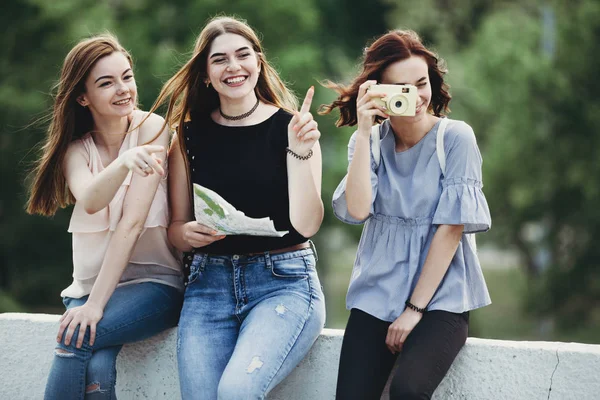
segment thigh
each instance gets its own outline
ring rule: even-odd
[[[166,285],[150,282],[133,284],[116,288],[113,294],[105,307],[102,319],[97,323],[95,344],[91,347],[94,352],[102,348],[120,345],[145,339],[150,337],[168,328],[176,326],[179,316],[182,300],[182,293],[176,289]],[[88,296],[81,299],[73,299],[68,303],[67,307],[84,304]],[[89,329],[85,332],[84,345],[89,347]],[[77,331],[71,343],[76,343]]]
[[[234,314],[235,299],[230,291],[230,279],[225,266],[216,264],[205,265],[201,274],[198,270],[198,254],[192,267],[195,278],[190,280],[185,293],[184,302],[179,323],[177,348],[179,376],[182,400],[197,399],[216,400],[218,383],[233,351],[239,333],[240,323]]]
[[[389,322],[380,320],[358,309],[352,309],[345,331],[341,351],[336,392],[336,400],[346,400],[350,399],[363,400],[379,399],[397,357],[389,351],[385,343]]]
[[[416,398],[430,398],[450,367],[466,340],[468,332],[468,314],[457,314],[438,310],[425,313],[422,319],[408,337],[399,356],[398,367],[393,378],[390,388],[390,399]]]
[[[151,282],[132,284],[117,288],[104,309],[104,316],[97,329],[97,340],[102,340],[104,334],[111,335],[117,334],[120,339],[115,343],[108,338],[107,345],[118,345],[148,338],[166,329],[176,326],[178,321],[183,299],[183,295],[179,290],[167,285]]]
[[[318,297],[310,300],[283,290],[281,293],[265,299],[253,307],[243,321],[238,340],[233,354],[224,372],[219,385],[219,398],[224,400],[246,398],[258,399],[263,398],[278,383],[293,370],[308,352],[320,333],[324,324],[325,311],[322,299]]]

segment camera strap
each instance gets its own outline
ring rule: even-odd
[[[446,128],[449,119],[445,117],[441,119],[441,120],[438,126],[436,140],[436,151],[442,174],[445,178],[446,172],[446,158],[444,146],[444,140]],[[475,253],[477,255],[477,247],[475,234],[465,234],[465,238]]]
[[[448,118],[444,117],[441,120],[438,126],[436,140],[436,151],[443,177],[446,173],[445,166],[446,168],[446,158],[444,146],[444,139],[447,123],[448,125]]]
[[[446,159],[444,147],[444,137],[449,118],[443,117],[439,123],[436,135],[436,152],[443,176],[445,176]],[[379,167],[381,159],[381,138],[380,131],[381,125],[377,124],[372,127],[371,136],[371,150],[376,167]]]
[[[446,117],[442,117],[438,126],[436,134],[436,152],[442,174],[445,178],[446,172],[446,156],[444,146],[445,133],[449,119]],[[377,124],[372,127],[371,136],[371,150],[376,168],[379,167],[381,160],[381,138],[380,131],[381,125]],[[475,236],[475,234],[465,234],[466,239],[475,253],[477,253],[477,246]]]

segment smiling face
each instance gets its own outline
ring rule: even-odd
[[[431,102],[432,93],[428,70],[428,65],[423,57],[415,56],[411,56],[410,58],[396,62],[388,66],[382,73],[382,84],[410,84],[417,87],[417,102],[416,113],[414,117],[401,117],[399,118],[407,119],[411,118],[415,121],[422,119],[426,114]]]
[[[128,116],[134,109],[136,103],[137,89],[131,66],[126,56],[120,52],[114,52],[98,60],[91,70],[85,82],[85,93],[79,96],[77,100],[81,105],[89,108],[94,118],[103,117],[121,117]]]
[[[207,67],[208,80],[217,92],[222,102],[224,99],[239,100],[253,94],[260,74],[260,67],[257,53],[253,49],[252,44],[242,36],[230,33],[225,33],[215,38],[212,43],[208,52]]]

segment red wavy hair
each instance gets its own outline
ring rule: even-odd
[[[417,33],[410,30],[393,30],[378,38],[366,49],[362,66],[362,70],[358,76],[354,78],[350,85],[346,86],[327,81],[323,85],[334,90],[339,93],[339,98],[330,104],[322,105],[319,113],[323,115],[331,113],[335,108],[339,108],[340,116],[335,126],[353,126],[357,123],[356,104],[360,85],[368,80],[375,80],[379,83],[385,69],[393,63],[407,59],[413,56],[423,57],[427,64],[432,93],[432,98],[428,110],[437,116],[444,115],[450,111],[448,105],[451,99],[448,86],[444,80],[444,76],[447,72],[444,61],[438,58],[437,54],[425,47]],[[376,116],[376,123],[380,123],[384,119]]]

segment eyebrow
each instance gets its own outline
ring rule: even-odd
[[[223,53],[214,53],[208,58],[211,59],[214,57],[220,56],[224,56],[227,54]],[[248,50],[251,49],[247,46],[245,46],[240,48],[234,51],[236,52],[236,53],[244,50]]]
[[[424,76],[425,77],[422,77],[416,82],[417,84],[421,82],[426,80],[428,78]],[[397,83],[397,85],[405,85],[408,83]]]
[[[110,79],[114,77],[111,75],[105,75],[97,78],[94,82],[95,83],[102,79]],[[131,71],[131,68],[127,68],[122,74],[122,75],[126,73]]]

